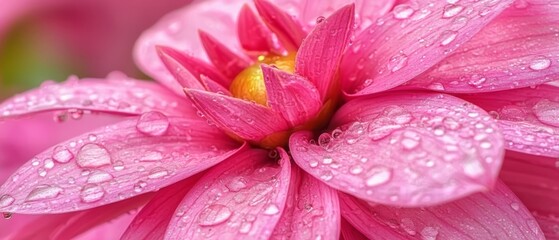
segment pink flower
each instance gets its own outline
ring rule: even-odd
[[[559,77],[559,6],[549,1],[417,1],[392,7],[391,1],[369,7],[366,0],[347,5],[350,1],[256,1],[252,4],[244,1],[209,1],[197,3],[170,14],[141,36],[135,51],[138,66],[164,86],[113,75],[107,79],[71,79],[62,84],[50,84],[17,96],[0,105],[3,119],[61,110],[56,119],[81,118],[88,112],[102,112],[132,117],[68,140],[41,152],[9,177],[0,189],[0,211],[21,214],[59,214],[40,216],[14,237],[50,236],[54,238],[69,238],[142,205],[122,237],[126,239],[199,239],[336,238],[427,239],[540,239],[557,237],[556,203],[559,198],[557,159],[559,155],[559,87],[545,84]]]

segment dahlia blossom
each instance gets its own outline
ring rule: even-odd
[[[106,79],[72,79],[60,84],[49,83],[5,101],[0,108],[5,127],[23,120],[14,118],[56,111],[55,120],[65,122],[96,113],[130,116],[123,120],[59,143],[37,155],[14,172],[0,188],[0,210],[13,220],[24,214],[41,214],[10,236],[14,238],[45,236],[63,239],[73,237],[95,226],[126,213],[132,220],[116,223],[128,225],[121,239],[398,239],[548,239],[558,238],[559,190],[559,87],[548,83],[559,78],[559,5],[554,1],[473,0],[411,1],[393,7],[394,1],[273,1],[215,1],[198,2],[168,15],[141,36],[134,51],[138,65],[160,84],[135,80],[114,73]]]

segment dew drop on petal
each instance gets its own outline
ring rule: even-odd
[[[134,186],[134,190],[137,194],[138,193],[142,192],[147,185],[148,184],[144,181],[138,181]]]
[[[2,195],[0,198],[0,207],[4,207],[9,206],[16,200],[10,195],[5,194],[7,195]]]
[[[456,38],[458,33],[456,31],[452,31],[448,30],[450,31],[445,31],[441,33],[440,39],[440,44],[441,46],[445,46],[453,42]]]
[[[232,192],[237,192],[247,187],[246,180],[242,177],[236,177],[232,179],[227,183],[225,185],[227,189],[228,189]]]
[[[105,193],[105,191],[101,186],[94,184],[89,184],[85,186],[84,186],[80,193],[80,197],[83,202],[88,203],[95,202],[100,200],[104,197]]]
[[[161,152],[157,151],[150,151],[145,153],[144,153],[142,157],[140,157],[139,161],[146,162],[159,161],[163,159],[163,155]]]
[[[428,226],[422,229],[420,235],[421,233],[421,236],[422,240],[436,240],[439,233],[439,232],[436,228]]]
[[[551,61],[550,59],[543,56],[540,56],[533,60],[529,65],[530,69],[537,71],[547,69],[551,65]]]
[[[559,127],[559,103],[557,102],[553,102],[546,99],[545,99],[538,101],[532,108],[533,113],[534,113],[540,122],[550,125],[554,126]]]
[[[381,185],[388,182],[390,179],[392,175],[392,171],[388,168],[383,166],[377,166],[370,169],[369,170],[367,176],[366,182],[365,182],[367,186],[372,187]]]
[[[274,215],[279,213],[280,211],[280,210],[276,204],[269,204],[265,209],[263,213],[267,215]]]
[[[111,158],[107,150],[103,147],[97,144],[90,143],[83,146],[79,151],[76,157],[76,161],[79,166],[84,168],[93,167],[97,167],[105,165],[111,164]]]
[[[73,159],[74,157],[74,155],[69,151],[67,147],[63,146],[58,146],[53,149],[52,159],[57,162],[62,163],[66,163]]]
[[[518,203],[514,202],[510,204],[510,205],[513,210],[518,211],[520,209],[520,205]]]
[[[13,213],[7,212],[3,212],[2,215],[4,219],[11,219],[13,215]]]
[[[168,118],[163,113],[153,111],[153,112],[144,113],[138,120],[136,125],[136,129],[140,132],[152,136],[159,136],[164,135],[168,128],[170,124]]]
[[[121,161],[116,161],[113,166],[113,169],[116,171],[120,171],[124,170],[125,167],[123,162]]]
[[[393,12],[394,18],[399,19],[406,19],[410,17],[414,12],[415,11],[410,5],[404,4],[402,4],[395,7],[394,8]]]
[[[482,175],[485,171],[483,167],[479,161],[472,160],[468,160],[464,165],[464,173],[469,176],[472,177],[478,177]]]
[[[33,189],[27,196],[25,201],[29,202],[30,201],[36,201],[40,200],[51,199],[56,197],[64,190],[61,188],[56,186],[44,185],[40,185]]]
[[[465,7],[458,5],[451,4],[446,6],[445,7],[443,11],[443,18],[450,18],[455,16],[460,13],[463,9]]]
[[[407,65],[408,57],[406,54],[400,53],[391,57],[388,63],[388,69],[389,69],[393,72],[395,72],[401,69]]]
[[[169,171],[166,169],[161,167],[157,167],[153,169],[149,172],[148,178],[153,179],[157,179],[162,178],[168,175],[169,175]]]
[[[201,226],[213,226],[222,223],[226,221],[231,217],[232,213],[232,212],[227,206],[219,204],[212,204],[203,209],[198,216],[198,224]]]
[[[100,183],[108,181],[114,178],[113,177],[111,174],[103,171],[96,171],[90,175],[89,176],[87,180],[88,183]]]

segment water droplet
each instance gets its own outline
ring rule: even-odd
[[[244,234],[249,232],[250,231],[252,227],[252,223],[248,222],[243,222],[240,227],[239,230],[240,233],[244,233]]]
[[[167,176],[169,173],[167,169],[161,167],[157,167],[153,169],[149,172],[148,178],[153,179],[158,179]]]
[[[369,169],[368,173],[368,177],[366,180],[366,185],[370,187],[373,187],[381,185],[388,182],[392,176],[392,172],[389,168],[381,166],[377,166],[370,169]]]
[[[121,161],[116,161],[113,166],[113,169],[116,171],[120,171],[124,170],[125,167],[123,162]]]
[[[551,64],[551,60],[543,56],[540,56],[533,60],[529,65],[530,69],[537,71],[547,69]]]
[[[410,17],[414,12],[415,11],[412,7],[407,4],[401,4],[393,8],[393,10],[394,18],[399,19],[406,19]]]
[[[84,186],[81,191],[80,193],[80,197],[83,202],[88,203],[95,202],[100,200],[104,197],[105,193],[104,189],[100,186],[95,184],[89,184],[85,186]]]
[[[227,206],[219,204],[213,204],[208,206],[203,210],[201,212],[198,216],[198,224],[201,226],[213,226],[222,223],[226,221],[231,217],[232,213],[232,212]]]
[[[56,197],[64,190],[61,188],[56,186],[44,185],[40,185],[33,189],[27,196],[25,201],[36,201],[40,200],[51,199]]]
[[[464,165],[464,173],[469,176],[472,177],[478,177],[482,175],[485,171],[485,170],[480,162],[475,160],[468,160]]]
[[[440,232],[436,229],[438,228],[430,227],[429,226],[422,229],[421,234],[422,240],[436,240],[439,233]]]
[[[485,83],[487,79],[486,78],[484,75],[476,74],[475,74],[471,76],[469,82],[468,80],[468,84],[472,86],[477,88],[481,88],[483,83]]]
[[[330,157],[324,157],[322,161],[323,164],[327,165],[332,163],[333,161],[334,160]]]
[[[269,204],[266,208],[263,213],[267,215],[274,215],[278,213],[279,213],[280,210],[279,209],[277,205],[273,204]]]
[[[518,203],[514,202],[510,204],[510,205],[513,210],[518,211],[520,209],[520,205]]]
[[[143,155],[139,160],[145,162],[159,161],[163,159],[163,155],[161,152],[157,151],[147,151],[149,152],[145,152]]]
[[[152,136],[159,136],[164,135],[168,128],[170,124],[168,118],[163,113],[153,111],[153,112],[144,113],[138,120],[136,125],[136,129],[140,132]]]
[[[134,191],[138,193],[143,191],[146,186],[147,186],[147,183],[144,181],[138,181],[134,186]]]
[[[100,183],[108,181],[114,178],[113,177],[111,174],[103,171],[96,171],[92,174],[90,175],[89,176],[87,180],[88,183]]]
[[[327,181],[331,180],[333,177],[333,176],[332,172],[328,170],[325,170],[321,172],[320,177],[322,180]]]
[[[0,197],[0,207],[3,207],[10,206],[15,200],[12,196],[5,194]]]
[[[443,18],[450,18],[455,16],[460,13],[463,9],[465,7],[458,5],[451,4],[446,6],[445,7],[443,11]]]
[[[88,140],[91,142],[95,142],[97,139],[97,135],[93,134],[89,134],[91,135],[88,135]]]
[[[407,65],[408,56],[402,53],[400,53],[391,57],[388,63],[387,67],[393,72],[395,72],[401,69]]]
[[[319,16],[320,17],[317,17],[315,22],[317,23],[315,24],[319,24],[326,20],[327,19],[323,16]]]
[[[74,157],[74,155],[64,146],[58,146],[54,148],[53,151],[52,157],[54,161],[61,163],[66,163],[73,159]]]
[[[545,99],[543,99],[539,101],[532,107],[532,110],[534,114],[540,122],[557,127],[559,127],[559,102],[555,102]]]
[[[54,163],[52,159],[48,158],[49,159],[45,159],[44,162],[44,168],[47,169],[52,169],[54,167]]]
[[[111,158],[107,150],[103,147],[97,144],[90,143],[83,146],[79,151],[76,157],[76,161],[79,166],[84,168],[93,167],[97,167],[105,165],[111,164]]]
[[[408,218],[402,218],[401,221],[400,225],[404,231],[410,235],[415,235],[416,233],[415,229],[415,225],[412,219]]]
[[[40,177],[44,177],[48,174],[47,173],[46,169],[42,168],[39,168],[37,171]]]
[[[247,187],[246,182],[246,180],[242,177],[235,177],[225,185],[229,190],[233,192],[237,192]]]
[[[309,162],[309,166],[313,168],[318,166],[319,162],[315,160],[310,160]]]
[[[454,41],[458,33],[456,31],[452,31],[448,30],[441,33],[440,38],[440,44],[441,46],[445,46],[449,44]]]
[[[354,165],[356,166],[352,166],[349,171],[350,171],[351,174],[357,175],[363,172],[363,170],[364,170],[362,166],[358,165]]]

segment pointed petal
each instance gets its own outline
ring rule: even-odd
[[[485,0],[480,1],[474,0],[461,1],[455,4],[450,4],[445,1],[434,1],[421,0],[401,6],[396,6],[392,13],[383,17],[357,37],[352,45],[352,49],[348,50],[343,58],[340,71],[343,89],[348,95],[361,95],[379,92],[396,87],[415,77],[440,61],[475,34],[513,2],[512,0],[499,1]],[[463,27],[462,20],[466,20],[467,25]]]
[[[44,239],[47,235],[49,239],[72,239],[80,235],[89,231],[95,231],[94,228],[123,215],[128,215],[130,211],[136,210],[150,200],[154,194],[145,194],[140,196],[100,207],[83,211],[60,214],[47,214],[38,216],[21,228],[15,230],[5,239]],[[116,234],[114,231],[112,234]]]
[[[270,109],[252,102],[248,102],[243,100],[214,93],[194,90],[184,90],[192,100],[199,110],[216,125],[225,131],[230,132],[246,140],[253,141],[258,141],[271,134],[281,131],[286,130],[288,126],[284,119]]]
[[[284,209],[290,182],[291,168],[288,157],[285,153],[281,153],[282,159],[279,166],[268,158],[266,151],[255,149],[242,153],[211,169],[186,196],[175,213],[179,217],[172,218],[165,239],[266,239],[270,236]]]
[[[232,0],[227,2],[219,1],[202,1],[193,3],[183,8],[173,12],[164,17],[152,27],[143,33],[136,43],[134,51],[134,57],[140,69],[150,76],[160,82],[171,82],[175,85],[165,84],[171,88],[180,90],[182,96],[182,89],[165,67],[157,55],[156,46],[167,46],[182,52],[191,54],[193,58],[200,59],[208,63],[210,62],[198,35],[198,31],[202,30],[218,39],[230,49],[235,49],[235,52],[241,52],[241,47],[237,39],[235,23],[240,9],[248,1],[244,0]]]
[[[201,76],[204,75],[216,80],[227,87],[230,81],[222,75],[211,65],[203,61],[182,53],[172,48],[158,46],[157,49],[159,56],[169,71],[177,80],[181,85],[183,87],[198,89],[203,89],[202,85],[200,84]]]
[[[515,152],[507,151],[500,177],[529,209],[535,214],[541,216],[559,216],[559,206],[556,204],[559,200],[559,175],[557,159],[553,158],[537,156]]]
[[[163,239],[169,223],[174,215],[176,209],[186,194],[194,185],[198,180],[201,174],[197,174],[197,175],[176,183],[163,189],[158,191],[150,202],[145,206],[141,210],[130,224],[120,239]]]
[[[171,116],[181,116],[196,113],[188,102],[156,84],[143,81],[128,79],[86,79],[78,80],[73,77],[63,83],[45,83],[41,87],[13,97],[0,104],[0,118],[15,117],[39,112],[60,110],[67,111],[72,118],[79,118],[83,115],[84,111],[105,112],[127,115],[136,115],[150,111],[159,111]]]
[[[383,95],[375,98],[362,98],[349,102],[338,111],[332,120],[331,125],[340,127],[332,131],[332,136],[325,132],[318,140],[319,146],[309,142],[311,135],[305,132],[296,133],[290,137],[290,148],[295,162],[308,173],[322,180],[331,187],[369,201],[392,205],[413,207],[438,204],[463,197],[479,191],[485,191],[493,186],[499,171],[503,155],[503,141],[496,124],[487,113],[473,105],[452,96],[439,94],[401,92]]]
[[[201,30],[199,32],[200,37],[206,53],[212,62],[214,66],[226,76],[231,79],[235,78],[241,71],[248,67],[251,63],[250,59],[245,56],[240,55],[232,51],[225,45],[209,34]]]
[[[411,238],[436,239],[545,239],[541,230],[531,214],[505,185],[499,182],[493,192],[485,193],[479,193],[463,199],[437,206],[425,208],[401,208],[370,204],[347,195],[340,193],[340,199],[343,216],[354,226],[369,238],[392,239],[407,239]],[[510,207],[511,203],[519,203],[517,208]]]
[[[445,92],[490,92],[531,86],[554,80],[559,78],[559,29],[559,4],[549,4],[548,0],[538,1],[517,1],[514,7],[508,9],[453,54],[420,76],[406,84],[405,88],[427,88],[434,86]]]
[[[355,12],[355,5],[351,4],[340,9],[315,27],[301,45],[296,57],[296,72],[305,77],[314,84],[320,93],[323,101],[330,97],[332,88],[337,86],[335,77],[342,54],[348,45],[350,36],[352,32]]]
[[[260,15],[264,21],[267,26],[277,35],[283,46],[289,50],[297,50],[301,44],[306,35],[307,35],[302,26],[300,22],[291,15],[280,8],[271,3],[266,0],[254,0],[254,3]]]
[[[85,134],[48,149],[21,167],[12,177],[19,180],[6,182],[0,189],[0,196],[4,195],[15,200],[0,206],[0,211],[20,213],[59,213],[87,209],[107,204],[159,189],[204,170],[222,161],[240,149],[239,144],[231,140],[219,130],[210,126],[202,119],[168,118],[152,121],[147,128],[141,120],[132,119]],[[196,126],[196,131],[191,130]]]
[[[553,157],[559,157],[559,87],[548,85],[541,85],[536,87],[497,92],[486,94],[462,95],[461,97],[483,108],[490,113],[494,117],[498,119],[498,123],[506,142],[505,147],[510,150],[532,154]]]
[[[274,239],[320,239],[321,237],[328,236],[333,239],[337,239],[340,234],[340,211],[337,192],[313,177],[304,173],[295,178],[292,177],[290,191],[286,208],[271,238]]]
[[[303,77],[285,72],[275,68],[264,65],[261,66],[263,72],[267,95],[268,104],[271,108],[273,110],[281,114],[291,126],[297,126],[306,122],[316,116],[322,105],[320,98],[320,94],[313,84]]]
[[[207,91],[211,92],[225,95],[229,96],[233,96],[232,95],[228,89],[227,89],[222,85],[214,81],[210,78],[204,75],[200,75],[200,80],[204,86]]]
[[[248,5],[244,5],[241,9],[238,17],[237,24],[237,31],[241,45],[245,50],[253,52],[270,52],[275,48],[273,43],[272,34],[250,8]]]

